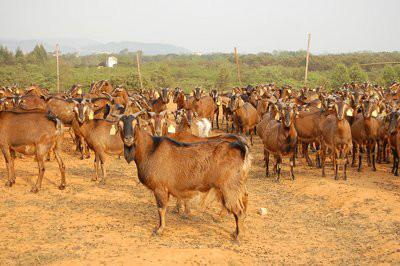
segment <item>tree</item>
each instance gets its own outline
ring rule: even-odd
[[[24,55],[20,47],[17,47],[15,54],[15,58],[18,63],[23,63],[24,61]]]
[[[169,70],[166,66],[161,66],[154,71],[153,71],[150,77],[150,80],[153,86],[158,87],[166,88],[171,86],[173,84],[173,80],[171,74]]]
[[[2,64],[9,65],[14,63],[15,62],[14,59],[12,52],[7,49],[6,47],[0,46],[0,63]]]
[[[230,74],[227,68],[225,67],[221,67],[217,76],[215,83],[215,87],[220,91],[225,89],[229,86],[230,80],[231,79]]]
[[[350,82],[350,78],[349,73],[347,67],[343,64],[337,64],[336,66],[331,73],[331,87],[334,89],[341,87],[344,83]]]
[[[382,81],[385,85],[389,85],[393,82],[396,81],[397,76],[395,70],[392,66],[386,65],[383,69],[381,76]]]
[[[354,64],[349,70],[349,74],[350,80],[358,83],[362,83],[367,81],[368,80],[368,76],[366,72],[357,64]]]
[[[48,59],[47,52],[42,44],[37,44],[31,53],[29,53],[29,58],[32,63],[40,64],[44,64],[47,60]]]

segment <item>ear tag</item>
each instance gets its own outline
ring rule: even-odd
[[[89,120],[93,120],[94,119],[94,115],[93,111],[90,111],[89,114]]]
[[[78,95],[82,95],[82,89],[78,89],[77,93]]]
[[[287,91],[290,95],[292,92],[289,88]]]
[[[348,109],[346,113],[346,115],[351,117],[352,115],[353,117],[353,110],[352,109]]]
[[[278,113],[276,113],[275,117],[275,121],[276,119],[278,121],[280,118],[280,114]]]
[[[172,125],[171,124],[168,128],[168,133],[175,133],[176,131],[174,126]]]
[[[321,102],[320,104],[319,102],[317,105],[318,108],[321,108],[322,106]]]
[[[112,125],[111,126],[110,131],[110,135],[115,135],[117,131],[117,130],[114,124]]]
[[[378,115],[378,113],[375,109],[371,114],[372,117],[376,118]]]

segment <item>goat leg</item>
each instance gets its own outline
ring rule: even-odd
[[[92,178],[91,181],[95,181],[98,180],[99,176],[99,169],[100,161],[98,153],[95,153],[95,158],[94,162],[95,174]]]
[[[269,153],[265,148],[264,151],[264,155],[266,170],[266,177],[269,177]]]
[[[281,169],[281,164],[280,166],[281,160],[281,158],[278,154],[275,158],[276,162],[275,166],[276,170],[276,180],[278,183],[280,179]]]
[[[153,232],[153,235],[162,235],[163,231],[165,227],[165,218],[167,205],[169,196],[167,191],[161,188],[154,190],[154,197],[155,195],[158,210],[159,220],[159,225],[155,229]]]
[[[294,180],[295,180],[294,171],[295,162],[295,158],[294,154],[293,154],[290,159],[290,169],[291,179]]]
[[[44,174],[45,170],[44,165],[44,156],[38,152],[37,153],[36,158],[37,160],[39,172],[38,177],[36,184],[32,186],[31,192],[33,193],[37,193],[41,187],[42,183],[42,181]],[[38,147],[37,149],[39,149]]]
[[[359,156],[358,165],[358,172],[361,172],[362,166],[363,149],[362,145],[359,145],[359,154],[358,158]]]
[[[6,162],[8,177],[8,179],[5,185],[9,187],[11,187],[14,183],[15,185],[15,178],[14,163],[14,159],[11,154],[9,147],[2,147],[2,152],[4,156]]]
[[[61,176],[61,181],[59,187],[60,191],[61,190],[65,189],[66,185],[65,172],[65,166],[62,159],[59,154],[59,151],[56,149],[54,149],[54,154],[58,164]]]
[[[321,163],[322,177],[325,177],[326,176],[325,171],[325,147],[321,146]]]
[[[357,148],[356,144],[353,142],[352,153],[352,160],[351,167],[354,167],[355,165],[356,152]]]
[[[376,160],[375,147],[375,143],[374,143],[371,150],[372,152],[372,171],[376,171]]]
[[[104,156],[100,155],[100,161],[101,169],[102,173],[100,182],[98,183],[101,185],[105,185],[106,173],[105,163]]]

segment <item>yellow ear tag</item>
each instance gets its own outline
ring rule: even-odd
[[[82,95],[82,89],[78,89],[77,93],[78,95]]]
[[[375,109],[371,114],[372,117],[376,118],[378,115],[378,113]]]
[[[115,135],[117,131],[117,130],[114,124],[113,124],[110,129],[110,135]]]
[[[353,117],[353,110],[352,109],[348,109],[346,113],[346,115],[351,117],[352,115]]]
[[[287,91],[290,95],[292,91],[289,89]]]
[[[318,108],[321,108],[322,106],[321,102],[320,104],[319,102],[317,105]]]
[[[93,120],[94,119],[94,115],[93,111],[90,111],[89,114],[89,120]]]
[[[280,118],[280,114],[278,113],[276,113],[275,118],[275,120],[279,120]]]
[[[383,116],[386,116],[387,112],[386,114],[386,111],[384,111],[380,114]]]
[[[221,105],[221,101],[218,99],[216,103],[218,107],[219,106]]]
[[[174,126],[172,125],[171,124],[168,128],[168,133],[175,133],[176,131]]]

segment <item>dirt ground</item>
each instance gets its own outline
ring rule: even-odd
[[[289,180],[288,159],[284,159],[283,179],[277,184],[273,177],[265,178],[261,143],[257,137],[252,152],[254,158],[248,182],[249,202],[248,215],[245,222],[246,234],[240,242],[233,241],[229,235],[234,229],[234,219],[230,216],[220,218],[218,204],[212,204],[206,208],[196,208],[190,218],[173,212],[175,200],[171,198],[167,216],[167,226],[163,236],[154,238],[151,233],[158,221],[154,198],[150,192],[138,182],[134,163],[128,165],[124,159],[110,157],[107,163],[108,179],[104,188],[89,180],[94,173],[93,158],[81,161],[73,151],[72,142],[64,143],[63,157],[67,167],[67,188],[63,191],[58,190],[59,173],[56,161],[47,162],[42,189],[38,194],[29,193],[30,187],[37,177],[37,164],[32,158],[16,159],[17,182],[13,188],[5,188],[6,172],[4,160],[0,162],[0,265],[19,264],[23,265],[42,264],[68,265],[73,264],[206,264],[229,265],[254,264],[372,264],[382,263],[400,264],[400,178],[390,175],[390,165],[378,165],[378,172],[373,172],[365,167],[361,174],[350,168],[348,181],[333,179],[331,166],[327,170],[327,177],[322,178],[318,169],[308,167],[301,159],[295,170],[297,180]],[[268,209],[266,215],[262,216],[258,213],[260,207]]]

